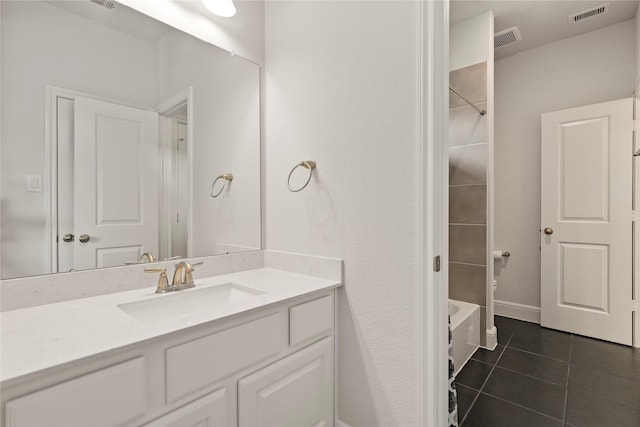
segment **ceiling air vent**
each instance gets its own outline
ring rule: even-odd
[[[523,39],[518,28],[517,27],[513,27],[494,34],[494,49],[502,48],[520,41]]]
[[[114,10],[116,7],[116,2],[111,0],[91,0],[92,2],[105,8],[109,10]]]
[[[576,23],[584,20],[590,18],[607,13],[610,8],[610,3],[606,3],[606,4],[587,10],[581,12],[570,16],[568,18],[569,23]]]

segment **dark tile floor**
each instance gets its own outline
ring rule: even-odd
[[[640,350],[553,330],[542,328],[538,325],[502,317],[496,317],[499,346],[493,351],[479,349],[456,377],[459,421],[462,427],[482,426],[487,427],[597,426],[640,427]]]

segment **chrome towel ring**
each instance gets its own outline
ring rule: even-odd
[[[306,188],[310,181],[312,176],[313,171],[316,167],[316,161],[306,160],[308,161],[303,161],[295,166],[290,172],[288,178],[287,183],[288,189],[292,192],[298,192]],[[306,181],[303,186],[297,189],[293,189],[291,186],[291,177],[294,172],[298,167],[303,167],[309,170],[309,175]]]
[[[210,194],[212,198],[215,198],[219,196],[227,185],[227,182],[231,182],[233,179],[233,174],[229,173],[225,173],[227,174],[222,174],[216,177],[216,178],[213,182],[211,187]],[[220,179],[222,179],[223,183],[220,189],[217,193],[214,194],[214,188],[216,184]]]

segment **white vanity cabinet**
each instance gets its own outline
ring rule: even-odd
[[[124,349],[116,350],[62,367],[30,375],[28,379],[2,386],[3,425],[7,427],[90,426],[143,426],[148,427],[193,426],[225,427],[236,426],[276,426],[280,427],[329,426],[334,425],[334,289],[306,295],[201,325],[194,326]]]

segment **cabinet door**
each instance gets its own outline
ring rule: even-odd
[[[145,425],[144,427],[225,427],[232,425],[231,421],[227,416],[227,402],[225,389],[220,389],[197,400],[171,412]]]
[[[327,337],[321,341],[283,359],[240,380],[238,387],[239,427],[257,426],[266,427],[298,427],[313,426],[333,426],[333,342],[332,337]]]

